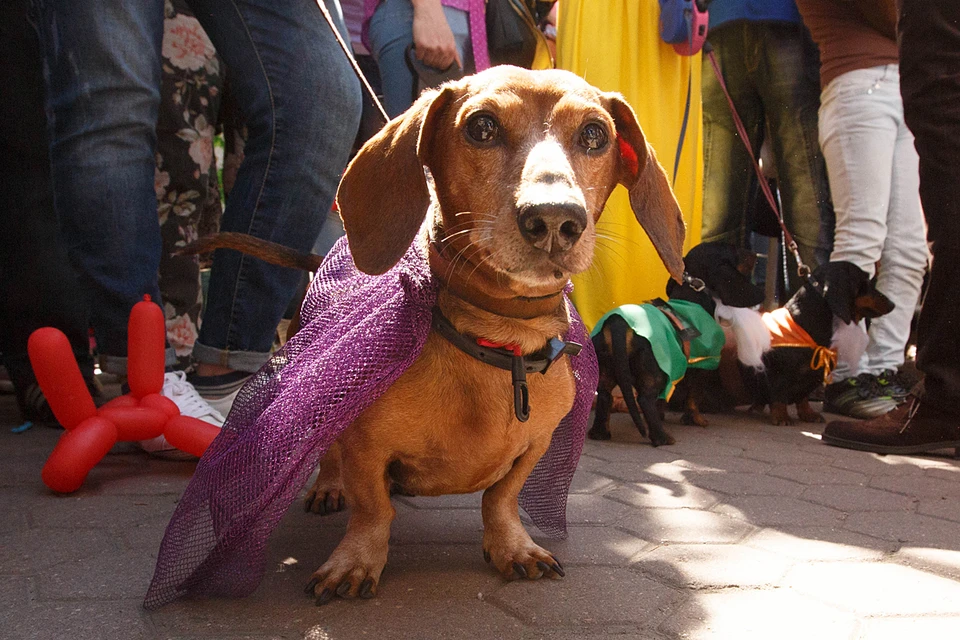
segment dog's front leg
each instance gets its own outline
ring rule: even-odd
[[[770,420],[773,425],[782,426],[788,426],[794,424],[788,413],[788,404],[783,402],[770,402]]]
[[[602,385],[597,390],[594,422],[588,433],[588,437],[595,440],[611,440],[611,435],[609,428],[609,423],[610,415],[614,400],[610,389],[607,388]]]
[[[545,576],[554,578],[565,575],[561,565],[552,554],[534,543],[520,521],[519,514],[518,496],[527,478],[549,445],[549,437],[546,442],[533,444],[525,453],[515,460],[513,465],[503,478],[485,490],[482,500],[482,515],[484,527],[483,545],[484,557],[507,579],[521,578],[536,579]]]
[[[305,511],[316,513],[320,515],[327,515],[344,510],[346,504],[341,477],[341,455],[339,443],[334,442],[320,461],[317,478],[306,496],[304,504]]]
[[[822,415],[811,407],[808,399],[804,399],[796,403],[796,405],[798,416],[802,421],[812,423],[823,423],[825,421]]]
[[[387,559],[390,526],[395,514],[390,498],[385,460],[366,455],[350,455],[350,446],[341,448],[341,473],[351,515],[344,537],[326,562],[312,576],[305,590],[315,595],[319,606],[328,602],[336,595],[345,598],[371,598],[376,594],[380,576]]]

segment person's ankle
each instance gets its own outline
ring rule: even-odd
[[[202,377],[208,377],[224,375],[233,373],[237,370],[225,366],[209,363],[197,363],[195,369],[195,375]]]

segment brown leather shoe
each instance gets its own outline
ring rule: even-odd
[[[822,436],[822,441],[829,445],[884,454],[913,454],[953,448],[955,457],[960,458],[960,416],[939,412],[928,402],[921,402],[920,398],[911,393],[902,405],[884,415],[865,421],[834,421],[827,424]]]

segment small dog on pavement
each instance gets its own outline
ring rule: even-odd
[[[307,509],[324,513],[350,508],[350,519],[343,539],[305,588],[321,605],[336,597],[350,598],[375,596],[387,558],[391,523],[395,515],[389,493],[426,496],[482,491],[483,555],[505,578],[561,578],[564,570],[553,555],[533,542],[519,518],[518,497],[528,477],[550,448],[555,430],[574,404],[576,381],[569,351],[554,348],[574,321],[563,297],[570,276],[592,265],[596,222],[616,185],[626,186],[633,210],[674,280],[682,280],[684,223],[665,173],[644,138],[632,109],[619,94],[602,92],[572,73],[556,70],[534,72],[501,65],[424,93],[407,112],[391,121],[363,147],[346,170],[337,196],[354,266],[366,275],[386,274],[414,248],[424,256],[439,287],[431,330],[416,360],[341,433],[320,460],[320,472],[307,497]]]
[[[717,369],[725,340],[723,331],[714,318],[719,307],[748,308],[757,306],[763,301],[764,291],[749,281],[757,256],[730,244],[711,242],[694,246],[683,259],[688,276],[681,285],[671,280],[667,285],[668,301],[657,300],[643,305],[624,305],[608,313],[597,323],[592,337],[600,368],[594,424],[588,434],[591,439],[605,440],[610,438],[609,419],[613,401],[612,390],[619,385],[628,410],[638,430],[655,446],[674,443],[674,438],[664,430],[662,404],[675,392],[683,396],[683,422],[689,424],[707,425],[697,406],[709,388],[699,374]]]
[[[796,404],[798,418],[805,422],[824,422],[822,415],[810,406],[808,397],[817,387],[827,381],[838,360],[856,363],[866,344],[866,335],[858,324],[862,319],[882,316],[894,308],[893,303],[875,288],[875,284],[862,269],[849,262],[837,261],[821,265],[782,308],[762,315],[768,330],[771,348],[762,355],[762,367],[752,367],[727,361],[721,362],[720,370],[724,390],[731,398],[734,405],[752,404],[754,409],[770,408],[770,422],[775,425],[792,425],[787,405]]]

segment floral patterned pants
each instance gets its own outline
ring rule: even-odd
[[[156,171],[155,185],[163,245],[159,283],[163,299],[169,345],[175,350],[180,367],[188,365],[201,320],[202,293],[200,263],[197,257],[171,255],[199,237],[218,231],[222,210],[214,149],[214,141],[223,92],[223,67],[210,40],[183,0],[166,0],[163,42],[161,103],[157,126]]]

